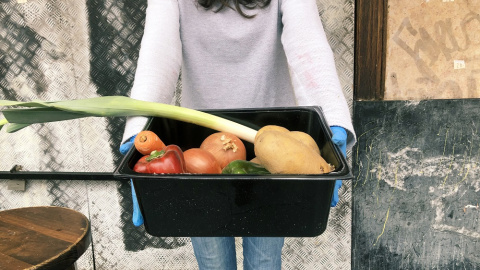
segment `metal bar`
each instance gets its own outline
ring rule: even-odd
[[[49,172],[27,171],[18,171],[14,172],[6,171],[0,171],[0,179],[8,179],[37,180],[84,180],[107,181],[118,181],[119,179],[115,178],[113,172]]]

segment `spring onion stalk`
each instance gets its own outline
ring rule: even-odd
[[[22,128],[31,124],[67,120],[86,117],[113,117],[142,116],[161,117],[191,123],[219,131],[229,132],[246,141],[253,143],[257,131],[253,129],[235,122],[207,113],[192,109],[159,103],[138,100],[123,96],[106,96],[84,99],[57,101],[37,101],[23,102],[4,100],[0,100],[0,106],[11,106],[16,108],[1,109],[5,119],[0,120],[0,127],[7,124],[14,126],[10,130],[7,126],[7,132],[14,132]]]

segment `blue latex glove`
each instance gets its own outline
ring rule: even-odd
[[[141,226],[144,222],[144,220],[140,210],[135,190],[133,185],[133,181],[131,180],[130,180],[132,195],[133,208],[132,221],[135,226]],[[125,155],[134,145],[134,140],[136,136],[137,135],[133,136],[123,144],[121,145],[119,150],[122,155]]]
[[[330,128],[332,132],[332,139],[333,143],[337,145],[340,149],[343,155],[346,156],[347,134],[346,130],[344,128],[337,126],[331,126]],[[335,184],[333,197],[331,203],[331,207],[335,207],[337,204],[339,200],[338,193],[338,191],[342,185],[342,181],[340,180],[336,180]]]
[[[122,155],[123,155],[127,154],[129,150],[133,147],[134,143],[134,138],[135,140],[136,135],[133,136],[123,144],[120,146],[119,150]]]
[[[132,221],[133,223],[136,227],[141,226],[144,222],[144,220],[138,204],[138,202],[132,180],[130,180],[131,182],[132,198],[133,204],[133,208]]]

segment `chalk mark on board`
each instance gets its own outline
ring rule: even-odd
[[[470,165],[469,167],[468,165],[467,170],[461,181],[457,182],[455,186],[455,189],[458,189],[458,186],[465,181],[469,172],[470,168]]]
[[[440,231],[447,232],[451,232],[459,234],[465,236],[473,238],[480,239],[480,233],[470,230],[467,229],[463,227],[459,228],[457,227],[444,224],[435,224],[431,227],[434,229]]]
[[[456,135],[455,133],[453,140],[452,153],[450,157],[450,163],[448,168],[447,173],[442,184],[442,186],[446,186],[445,185],[450,174],[453,170],[452,169],[453,164],[455,160],[455,153],[456,139]]]
[[[376,240],[374,244],[372,245],[375,246],[380,238],[384,233],[385,232],[386,224],[388,220],[389,215],[390,207],[389,207],[386,214],[385,223],[384,221],[382,232],[378,235]]]
[[[472,208],[477,210],[479,209],[479,205],[478,202],[476,206],[474,205],[468,205],[464,206],[463,211],[466,212],[468,208]]]

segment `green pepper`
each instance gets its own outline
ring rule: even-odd
[[[261,165],[256,163],[244,160],[235,160],[231,162],[228,165],[222,169],[222,174],[270,174],[270,172]]]

